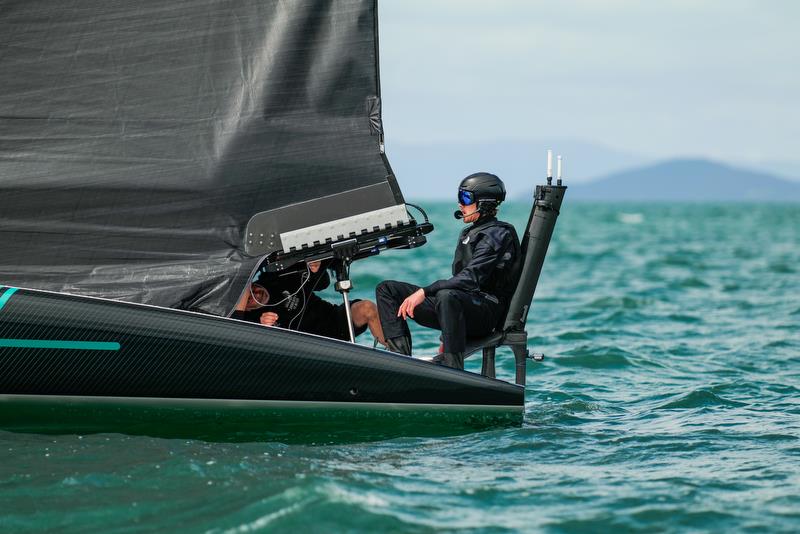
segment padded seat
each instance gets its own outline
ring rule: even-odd
[[[465,358],[489,346],[497,347],[502,342],[504,335],[502,332],[496,332],[496,331],[485,337],[479,338],[467,339],[467,346],[464,354]]]

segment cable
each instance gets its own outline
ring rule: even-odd
[[[310,265],[306,262],[306,267],[307,271],[304,279],[298,289],[293,293],[286,296],[282,300],[272,304],[266,303],[262,303],[257,299],[253,293],[252,288],[252,284],[250,284],[249,290],[252,297],[254,301],[262,307],[273,307],[278,305],[293,297],[302,290],[306,283],[310,280],[311,276]]]
[[[311,289],[308,298],[303,291],[303,305],[299,313],[291,319],[287,328],[291,329],[291,326],[295,319],[299,318],[297,324],[297,328],[299,329],[303,319],[308,304],[310,300],[310,296],[316,289],[318,285],[322,279],[322,276],[319,276]]]
[[[416,209],[421,212],[424,218],[424,222],[428,224],[429,220],[427,214],[420,206],[406,202],[406,206],[410,206]],[[409,214],[410,217],[413,218],[410,213]]]
[[[299,329],[300,324],[308,301],[305,291],[303,291],[301,295],[303,299],[302,305],[295,315],[290,319],[287,325],[287,329],[293,329],[293,324],[295,320],[299,318],[296,328]]]

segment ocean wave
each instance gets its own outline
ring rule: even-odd
[[[711,287],[708,282],[698,277],[690,277],[679,280],[676,285],[682,288],[699,288],[703,289]]]
[[[800,531],[800,461],[800,375],[798,371],[800,256],[797,206],[584,205],[575,210],[568,193],[539,282],[527,326],[530,349],[547,353],[546,361],[528,366],[523,425],[457,433],[420,434],[425,420],[376,436],[352,438],[364,430],[356,424],[341,429],[350,439],[308,439],[264,432],[263,440],[237,444],[135,437],[114,434],[85,436],[0,433],[0,496],[3,506],[0,529],[10,531],[50,531],[67,522],[73,531],[175,530],[220,532],[279,531],[550,531],[555,532],[660,531]],[[374,299],[374,286],[386,277],[425,285],[450,273],[453,245],[452,206],[441,204],[427,210],[437,227],[426,246],[406,252],[390,252],[353,265],[354,297]],[[438,347],[439,332],[412,325],[415,350],[425,353]],[[499,376],[514,379],[514,361],[505,347],[497,360]],[[527,220],[528,206],[505,205],[519,229]],[[618,213],[643,213],[642,224],[621,224]],[[479,372],[480,358],[468,359],[467,370]],[[333,290],[324,298],[342,301]]]
[[[674,409],[689,409],[716,406],[741,407],[747,405],[744,403],[724,398],[705,388],[700,388],[679,396],[668,402],[656,408],[661,410]]]
[[[628,296],[615,297],[609,296],[603,296],[592,300],[585,305],[585,307],[605,310],[612,309],[617,309],[621,308],[630,310],[635,309],[640,309],[648,306],[653,301],[650,299],[639,299]]]
[[[553,358],[559,366],[566,367],[581,367],[595,369],[618,369],[628,367],[633,365],[631,361],[632,354],[624,350],[617,347],[607,347],[592,345],[582,345],[579,347],[565,352]]]
[[[768,269],[771,272],[781,274],[793,274],[797,272],[795,267],[789,263],[781,262],[770,263]]]

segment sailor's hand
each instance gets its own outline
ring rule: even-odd
[[[403,301],[398,310],[397,316],[406,319],[409,317],[414,318],[414,309],[425,300],[425,295],[424,290],[420,288]]]
[[[261,315],[259,320],[262,325],[273,326],[277,323],[278,319],[278,315],[273,312],[266,312]]]

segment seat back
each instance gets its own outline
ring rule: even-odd
[[[516,289],[510,302],[503,326],[503,332],[518,331],[524,331],[528,313],[537,284],[565,192],[567,186],[549,185],[538,185],[535,191],[533,204],[527,225],[521,241],[522,266]]]
[[[542,185],[535,187],[534,202],[521,243],[522,266],[516,288],[509,305],[502,328],[482,339],[468,340],[465,357],[482,349],[483,354],[482,375],[495,378],[495,349],[500,346],[509,346],[514,354],[516,370],[515,383],[524,387],[526,380],[526,365],[528,357],[526,323],[528,313],[537,284],[565,192],[567,186],[553,185]]]

